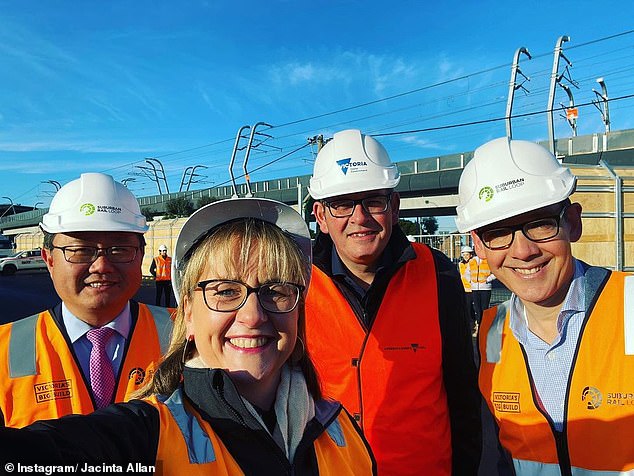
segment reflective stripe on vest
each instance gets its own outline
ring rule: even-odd
[[[213,445],[195,417],[191,413],[187,412],[183,403],[182,390],[179,386],[164,403],[172,415],[178,426],[186,443],[190,463],[195,464],[203,464],[215,462],[216,458]]]
[[[626,306],[632,306],[632,276],[591,267],[585,271],[586,315],[568,382],[567,393],[560,398],[566,404],[562,444],[556,444],[551,425],[540,409],[521,346],[515,338],[509,326],[509,310],[491,309],[484,313],[479,351],[487,357],[482,363],[479,380],[481,391],[498,424],[501,444],[511,453],[517,474],[554,475],[564,474],[581,475],[634,475],[634,446],[628,437],[634,417],[634,357],[626,352],[625,334],[633,332],[626,327],[633,320]]]
[[[471,282],[466,279],[466,274],[467,266],[470,262],[459,262],[459,271],[462,283],[465,290],[465,292],[471,292]]]
[[[523,476],[561,476],[562,472],[558,464],[541,463],[541,462],[514,459],[513,462],[515,470],[515,474]],[[634,476],[634,471],[594,471],[581,468],[571,467],[571,474],[574,476]]]
[[[156,267],[156,278],[155,276],[156,281],[169,281],[171,278],[171,257],[164,258],[161,256],[156,256],[154,260]]]
[[[20,320],[13,323],[9,347],[9,357],[10,377],[14,378],[32,375],[36,375],[36,352],[35,348],[36,336],[36,327],[39,314],[36,314]],[[168,308],[146,305],[150,311],[154,320],[159,338],[161,354],[165,354],[169,345],[170,335],[172,327],[172,322]]]
[[[184,399],[181,386],[168,399],[155,395],[145,400],[156,407],[159,413],[160,423],[159,439],[156,457],[162,464],[163,474],[171,474],[206,475],[210,474],[239,475],[245,474],[237,462],[209,423],[200,416]],[[340,405],[330,401],[321,400],[315,403],[315,419],[326,430],[319,434],[311,444],[314,449],[316,467],[320,474],[343,476],[370,475],[375,474],[373,461],[368,451],[367,444],[361,436],[358,429],[352,422]],[[319,428],[318,424],[310,428]],[[298,472],[292,469],[291,474]],[[304,451],[311,451],[309,447]]]
[[[10,378],[16,378],[36,374],[36,326],[39,314],[36,314],[15,322],[12,327],[9,348],[9,358]]]
[[[327,426],[326,430],[328,434],[338,447],[345,447],[346,445],[345,439],[342,428],[338,420],[334,420]]]
[[[498,305],[496,315],[487,334],[486,345],[486,361],[490,363],[499,363],[501,355],[502,339],[505,319],[510,305],[510,300],[509,300]]]
[[[0,326],[0,362],[5,362],[0,367],[0,425],[3,417],[6,427],[23,427],[38,420],[59,418],[69,414],[87,414],[93,412],[95,408],[89,385],[75,356],[62,331],[49,311],[43,311],[39,315]],[[163,308],[154,317],[151,310],[144,304],[139,304],[136,322],[131,330],[117,377],[117,385],[113,402],[125,402],[151,378],[161,357],[161,338],[164,342],[169,334],[168,314]]]
[[[510,306],[510,299],[497,306],[497,311],[487,335],[486,344],[486,350],[487,362],[492,363],[498,363],[500,359],[504,321]],[[626,276],[624,287],[624,307],[625,355],[634,355],[634,276]],[[593,267],[589,267],[586,272],[585,300],[587,313],[588,307],[594,299],[599,286],[603,283],[609,271],[603,268]]]
[[[628,276],[625,278],[624,305],[624,319],[625,341],[625,355],[634,355],[634,276]]]
[[[169,344],[173,322],[171,318],[169,309],[167,308],[146,304],[146,306],[150,311],[154,320],[159,339],[161,352],[162,355],[166,354]]]
[[[486,259],[478,259],[474,257],[468,263],[470,268],[471,274],[470,273],[472,283],[478,283],[482,284],[487,282],[487,279],[491,274],[490,268]]]
[[[212,443],[196,418],[190,413],[186,409],[183,403],[182,388],[178,387],[168,399],[163,402],[169,410],[172,416],[176,422],[186,443],[188,452],[189,462],[195,464],[213,463],[216,459],[215,452]],[[340,423],[336,418],[326,428],[326,432],[335,444],[339,447],[346,447],[346,443],[344,433]]]

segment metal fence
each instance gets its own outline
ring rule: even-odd
[[[456,265],[460,257],[460,249],[466,245],[471,245],[471,239],[469,233],[466,234],[447,234],[425,235],[410,235],[416,242],[426,244],[431,247],[441,251],[450,258]]]
[[[467,245],[472,246],[471,238],[469,234],[441,234],[437,235],[409,235],[418,242],[426,244],[431,247],[440,250],[446,255],[457,265],[460,258],[460,249]],[[494,280],[490,304],[492,306],[497,305],[509,299],[512,293],[499,281]]]

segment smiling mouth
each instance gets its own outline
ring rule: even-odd
[[[541,265],[536,267],[527,269],[525,268],[514,268],[514,271],[518,273],[519,274],[527,276],[536,274],[537,273],[543,268],[543,265]]]
[[[350,233],[349,236],[352,237],[364,237],[368,236],[375,235],[378,233],[374,231],[365,231],[367,232],[362,232]]]
[[[269,337],[257,337],[249,338],[242,337],[238,338],[229,338],[228,340],[230,344],[236,347],[244,349],[251,349],[265,346],[269,341]]]
[[[86,283],[86,286],[89,287],[98,289],[100,288],[112,286],[115,283],[111,282],[92,282],[90,283]]]

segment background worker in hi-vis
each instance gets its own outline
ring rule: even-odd
[[[73,413],[86,414],[112,403],[126,400],[149,380],[162,353],[161,343],[167,346],[171,329],[171,320],[167,309],[144,305],[131,300],[141,286],[141,267],[145,244],[143,234],[148,228],[135,197],[121,184],[108,175],[97,173],[87,173],[63,186],[56,194],[40,225],[44,233],[42,254],[61,302],[49,310],[0,327],[0,407],[4,426],[21,427],[38,420],[56,418]]]
[[[569,200],[576,187],[576,177],[547,150],[532,142],[502,138],[487,143],[477,149],[461,175],[456,221],[460,232],[471,232],[477,254],[487,258],[492,272],[513,293],[510,300],[485,312],[479,334],[480,364],[479,382],[481,391],[499,426],[499,438],[518,475],[634,474],[634,444],[631,437],[634,420],[634,399],[625,396],[634,392],[634,277],[589,265],[573,258],[571,244],[579,239],[582,232],[581,205]]]
[[[171,300],[171,289],[172,285],[171,280],[171,274],[172,258],[168,254],[168,250],[166,245],[163,244],[158,247],[158,255],[152,259],[152,263],[149,270],[151,274],[155,279],[156,293],[156,298],[155,303],[157,307],[161,305],[162,294],[165,296],[165,306],[170,308]]]

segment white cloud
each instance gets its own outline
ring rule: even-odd
[[[274,65],[269,71],[269,76],[271,80],[279,85],[305,85],[306,83],[321,84],[343,80],[348,76],[344,70],[326,65],[319,65],[311,62],[307,63],[289,62],[291,63]]]
[[[405,136],[397,137],[397,141],[404,143],[408,145],[414,146],[418,148],[425,149],[446,150],[446,145],[442,145],[416,135],[409,135]]]
[[[63,152],[68,151],[88,153],[140,153],[155,152],[155,148],[145,147],[141,147],[137,145],[132,146],[124,144],[117,145],[109,143],[107,145],[96,142],[68,141],[28,141],[16,142],[0,141],[0,151],[5,152]]]

